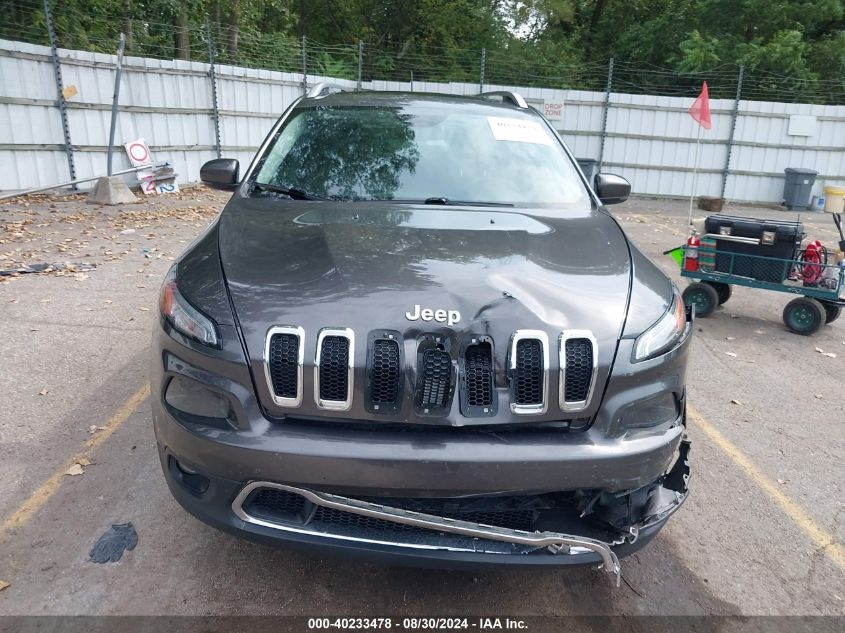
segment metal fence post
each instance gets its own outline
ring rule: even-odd
[[[602,172],[607,129],[608,116],[610,105],[610,99],[612,87],[614,64],[614,59],[610,58],[608,66],[608,75],[606,87],[605,98],[603,108],[603,114],[600,149],[597,168],[598,172]]]
[[[113,158],[114,140],[118,109],[123,58],[126,41],[125,35],[120,33],[118,45],[113,100],[111,114],[107,160],[107,176],[113,176]]]
[[[731,125],[726,148],[726,158],[725,167],[722,176],[722,182],[720,198],[724,199],[726,190],[727,181],[729,173],[732,150],[738,114],[739,103],[741,98],[742,87],[744,74],[744,66],[740,64],[737,83],[737,88],[734,106],[732,113]]]
[[[210,18],[206,22],[208,45],[209,67],[209,72],[212,94],[212,114],[214,126],[215,139],[215,151],[217,158],[222,158],[221,145],[218,95],[216,78],[215,61],[215,57]]]
[[[486,48],[482,48],[481,52],[480,67],[479,88],[479,92],[483,92],[484,88],[485,78],[486,54]]]
[[[361,91],[362,87],[362,79],[363,57],[363,41],[359,39],[358,46],[358,60],[357,83],[357,90]]]
[[[62,124],[65,150],[69,171],[70,179],[75,181],[76,177],[75,164],[71,139],[60,63],[57,51],[57,39],[53,24],[52,16],[49,4],[49,0],[44,0],[43,5],[48,33],[51,49],[51,61],[53,66],[58,98],[58,106],[60,113]],[[71,189],[77,189],[75,183]]]
[[[302,37],[302,72],[303,76],[302,81],[302,86],[303,94],[307,94],[308,90],[307,77],[307,38],[304,34]]]

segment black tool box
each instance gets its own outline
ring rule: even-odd
[[[795,260],[804,236],[803,225],[799,222],[789,222],[780,220],[760,219],[722,215],[713,215],[706,218],[705,225],[705,233],[717,236],[715,266],[716,271],[781,284],[788,276],[791,265],[786,261],[773,261],[757,257]]]

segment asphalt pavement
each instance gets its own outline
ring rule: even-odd
[[[711,318],[697,320],[689,377],[692,495],[652,545],[623,561],[623,585],[616,589],[607,574],[592,568],[479,573],[410,569],[358,563],[265,547],[218,532],[187,515],[170,496],[159,468],[146,394],[148,350],[160,281],[173,259],[211,219],[227,198],[198,188],[120,208],[91,207],[76,199],[39,198],[0,205],[0,269],[27,263],[73,262],[90,266],[0,279],[0,325],[3,335],[0,381],[0,582],[0,614],[377,615],[596,615],[845,615],[844,420],[845,317],[810,338],[787,333],[780,316],[789,295],[741,288]],[[676,267],[661,252],[684,242],[687,207],[685,202],[637,198],[612,210],[632,239],[681,284]],[[129,521],[138,529],[138,546],[116,563],[100,565],[87,561],[90,548],[110,525]],[[805,213],[808,234],[832,245],[836,236],[829,216]],[[729,213],[787,218],[795,215],[778,209],[730,207]]]

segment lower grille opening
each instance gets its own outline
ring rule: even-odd
[[[351,528],[360,530],[425,534],[434,531],[426,528],[401,524],[322,506],[316,506],[298,494],[285,490],[266,488],[260,488],[249,496],[243,506],[245,511],[252,516],[283,523],[320,524]],[[415,499],[367,498],[363,500],[429,514],[488,525],[528,531],[532,529],[536,516],[535,510],[528,508],[502,509],[460,509],[454,501]]]
[[[591,340],[584,338],[573,338],[565,341],[565,381],[564,392],[565,402],[572,403],[586,401],[590,392],[593,370],[593,346]]]
[[[246,521],[259,522],[269,526],[340,539],[363,540],[410,547],[442,547],[460,551],[502,554],[545,554],[542,547],[515,544],[478,537],[455,534],[440,527],[427,528],[399,523],[379,517],[366,516],[344,509],[329,508],[306,498],[296,491],[269,487],[258,487],[249,494],[241,507],[233,506],[237,514]],[[359,501],[381,507],[399,509],[488,526],[531,532],[548,531],[580,535],[604,541],[613,540],[616,529],[602,516],[581,518],[582,510],[595,496],[596,491],[577,491],[535,495],[489,496],[458,498],[410,498],[358,497]]]
[[[544,368],[543,347],[540,341],[536,339],[523,339],[516,342],[516,351],[515,368],[513,374],[513,401],[518,405],[541,405],[543,401]]]
[[[307,502],[305,498],[297,494],[288,491],[269,488],[259,488],[249,496],[242,506],[249,515],[273,521],[289,522],[294,521],[301,521],[303,518],[302,514]]]

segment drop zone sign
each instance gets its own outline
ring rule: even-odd
[[[535,98],[525,98],[526,102],[535,108],[545,116],[549,121],[554,123],[563,121],[563,115],[564,103],[562,98],[553,102]]]

